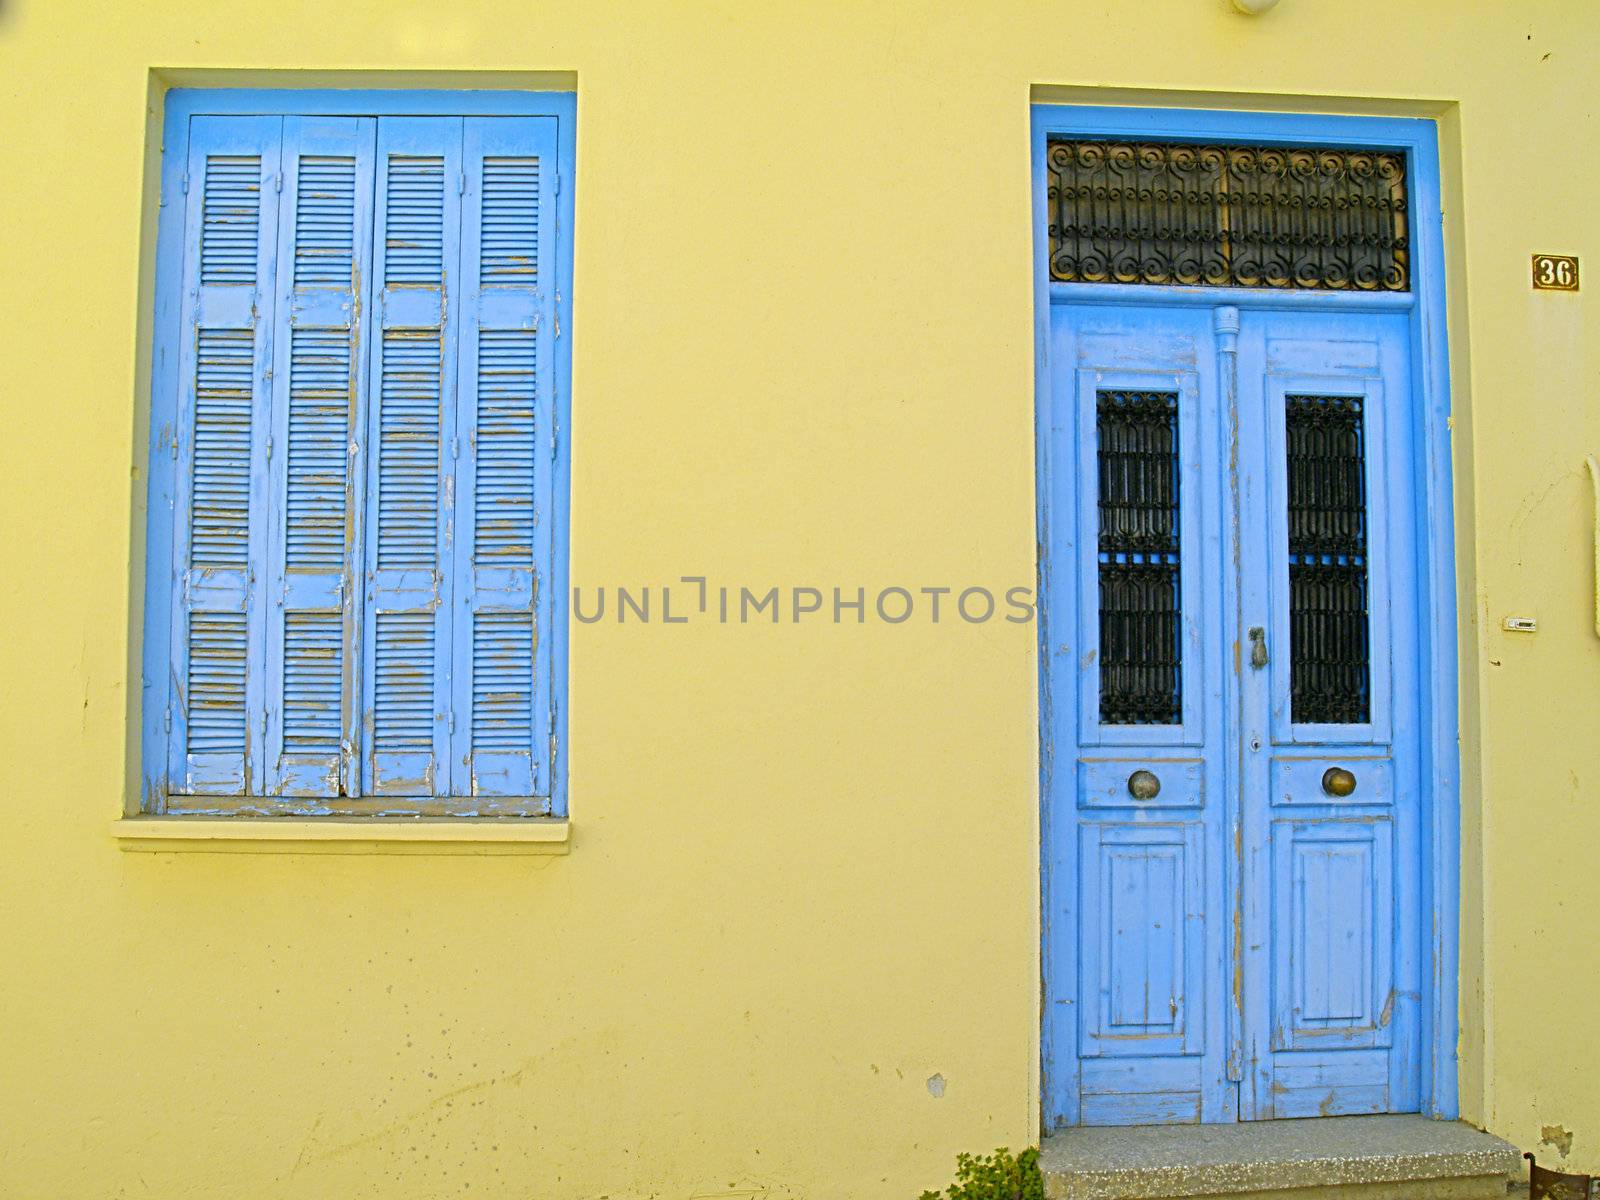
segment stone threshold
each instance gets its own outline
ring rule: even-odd
[[[1483,1200],[1505,1196],[1508,1179],[1522,1167],[1516,1147],[1461,1122],[1436,1121],[1415,1114],[1316,1118],[1203,1125],[1074,1128],[1051,1135],[1042,1141],[1040,1161],[1049,1200],[1160,1200],[1195,1197],[1258,1200]]]

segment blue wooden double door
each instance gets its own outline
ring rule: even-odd
[[[1047,611],[1045,919],[1045,1093],[1049,1125],[1205,1122],[1418,1110],[1421,996],[1419,687],[1415,596],[1418,526],[1408,313],[1240,305],[1053,304],[1043,553]]]

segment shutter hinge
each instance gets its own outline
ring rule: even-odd
[[[190,176],[187,168],[184,172],[182,180],[182,191],[184,195],[188,195],[190,188]]]
[[[274,173],[273,181],[274,187],[274,191],[281,193],[283,179],[282,172]]]
[[[554,195],[559,196],[561,192],[562,178],[561,174],[559,172],[554,175]]]
[[[551,458],[552,462],[557,461],[558,457],[559,433],[559,427],[553,421],[551,436]]]
[[[464,195],[466,188],[466,177],[464,171],[458,174],[458,195]]]
[[[448,713],[447,720],[447,727],[448,731],[452,736],[455,732],[456,719],[454,711],[452,710]]]
[[[274,443],[273,436],[269,434],[266,439],[266,458],[270,461],[273,455]]]
[[[451,443],[451,456],[453,460],[459,458],[459,437],[453,437]]]
[[[164,715],[164,728],[166,732],[170,733],[172,726],[172,711],[169,705],[166,709]]]

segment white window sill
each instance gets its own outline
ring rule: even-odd
[[[570,822],[564,818],[345,818],[137,816],[112,821],[110,829],[124,851],[167,852],[391,854],[566,854],[570,847]]]

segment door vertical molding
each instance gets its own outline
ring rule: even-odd
[[[1229,508],[1224,524],[1225,534],[1217,565],[1223,581],[1223,613],[1237,632],[1243,628],[1238,582],[1239,525],[1238,464],[1239,452],[1238,367],[1239,308],[1221,304],[1213,310],[1213,330],[1217,350],[1220,399],[1226,418],[1225,435],[1227,439],[1224,460],[1228,480],[1222,494]],[[1237,753],[1224,763],[1226,808],[1223,817],[1226,836],[1234,852],[1225,859],[1229,868],[1224,883],[1227,907],[1223,917],[1230,947],[1228,989],[1235,1002],[1227,1007],[1226,1078],[1235,1085],[1244,1079],[1244,1051],[1239,1002],[1243,995],[1242,873],[1239,867],[1243,840],[1243,814],[1238,785],[1245,764]],[[1236,729],[1240,707],[1239,653],[1236,649],[1224,674],[1225,711],[1228,723],[1224,731],[1224,744],[1239,745]]]

